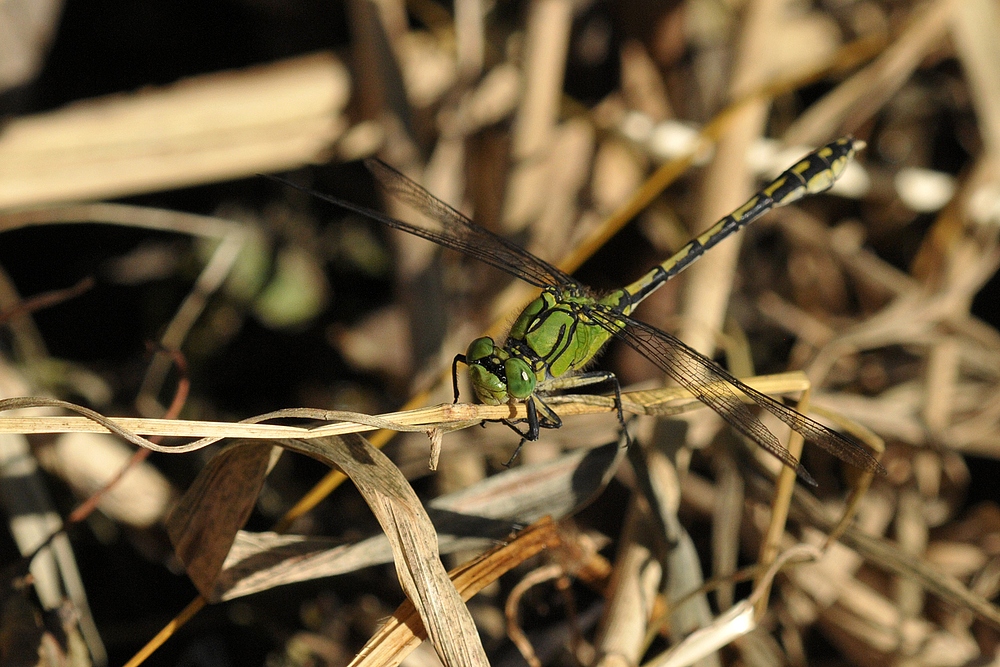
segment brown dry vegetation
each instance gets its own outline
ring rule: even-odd
[[[1000,643],[1000,507],[1000,337],[995,274],[1000,258],[1000,6],[994,0],[686,1],[369,2],[69,3],[0,2],[0,231],[0,409],[0,491],[12,537],[3,541],[0,665],[292,665],[483,664],[634,665],[993,664]],[[519,439],[502,425],[468,426],[508,416],[509,408],[451,404],[450,360],[482,332],[501,332],[533,292],[500,272],[255,176],[276,171],[317,190],[404,217],[410,213],[383,199],[357,160],[378,155],[471,217],[601,290],[626,284],[742,202],[765,181],[809,150],[846,133],[868,142],[834,192],[777,210],[719,247],[644,303],[637,316],[717,358],[751,383],[881,450],[886,476],[862,474],[807,444],[800,456],[820,484],[814,490],[737,437],[633,350],[613,344],[599,363],[621,378],[634,445],[625,450],[609,400],[592,396],[553,401],[565,425],[526,445],[513,468],[503,468]],[[775,422],[764,421],[794,453],[802,446]]]

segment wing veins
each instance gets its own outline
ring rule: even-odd
[[[420,185],[394,168],[378,159],[365,159],[364,164],[388,194],[405,203],[442,227],[443,232],[432,232],[436,237],[422,236],[447,247],[452,247],[539,287],[554,285],[577,285],[576,281],[560,269],[530,253],[520,246],[471,221],[468,217],[433,195]],[[447,243],[446,239],[468,241],[461,247]],[[408,225],[404,231],[412,231]]]
[[[735,429],[755,441],[786,464],[797,468],[798,462],[737,396],[731,387],[736,388],[805,438],[847,463],[862,470],[884,472],[884,468],[864,446],[854,440],[832,430],[750,386],[728,373],[713,361],[685,344],[675,336],[640,321],[604,308],[590,308],[589,313],[595,321],[648,358],[678,383],[689,390],[700,400],[714,410]],[[626,324],[623,329],[617,322]]]
[[[564,279],[572,283],[572,279],[556,268],[522,250],[517,246],[470,221],[453,209],[448,208],[455,219],[449,218],[449,223],[443,222],[441,231],[403,221],[376,210],[308,188],[284,178],[271,175],[263,176],[344,209],[375,220],[391,228],[400,230],[470,256],[539,288],[562,284]],[[428,207],[416,207],[427,215],[439,215],[428,203]],[[411,200],[405,199],[410,205],[416,205]],[[443,207],[447,206],[442,202],[438,202]],[[433,196],[423,191],[429,197]]]

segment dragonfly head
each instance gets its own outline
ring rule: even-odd
[[[505,349],[498,347],[492,338],[481,336],[470,343],[466,355],[466,362],[469,367],[472,384],[479,400],[486,404],[499,405],[507,402],[510,398],[525,399],[531,396],[536,386],[536,378],[529,365],[522,359],[510,355]]]

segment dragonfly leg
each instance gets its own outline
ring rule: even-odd
[[[529,440],[533,441],[538,439],[540,424],[538,418],[535,402],[530,396],[526,401],[528,428],[527,432],[522,432],[513,421],[505,419],[501,421],[521,436],[519,443],[504,466],[510,467],[519,454],[525,442]]]
[[[524,444],[527,440],[522,437],[514,451],[511,455],[509,459],[503,464],[505,468],[510,468],[518,456]]]
[[[530,397],[525,401],[527,413],[527,417],[526,421],[528,425],[527,431],[522,432],[515,422],[508,419],[499,420],[520,435],[522,439],[521,444],[525,441],[533,441],[538,440],[540,429],[543,425],[548,428],[559,427],[549,425],[550,420],[549,415],[555,415],[548,406],[544,406],[543,411],[543,415],[544,423],[539,420],[537,405],[535,397]],[[557,423],[561,426],[561,420]],[[560,419],[556,416],[556,420]]]
[[[459,400],[458,366],[459,363],[466,364],[468,363],[465,355],[459,354],[454,357],[452,368],[452,374],[454,394],[454,399],[453,403],[457,404]]]
[[[613,383],[615,398],[615,405],[617,413],[617,417],[625,437],[625,445],[628,449],[633,444],[624,418],[620,384],[617,378],[614,374],[611,374],[611,380]]]
[[[521,436],[521,440],[505,466],[509,467],[517,457],[525,442],[538,440],[541,428],[561,428],[562,420],[541,398],[534,396],[526,399],[527,419],[528,427],[526,432],[522,432],[513,421],[505,419],[501,421]]]
[[[594,384],[608,382],[612,384],[614,392],[614,404],[618,420],[625,434],[627,446],[631,446],[631,439],[626,426],[623,409],[620,384],[615,374],[607,371],[596,371],[565,377],[550,379],[539,387],[539,391],[545,393],[562,390],[573,389]]]

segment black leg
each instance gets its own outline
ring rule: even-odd
[[[539,422],[536,404],[534,397],[528,397],[526,401],[528,432],[526,439],[532,441],[536,441],[539,436]]]
[[[507,426],[521,437],[526,440],[528,434],[520,429],[515,422],[507,419],[502,419],[498,420],[491,420],[494,421],[498,421],[503,424]],[[482,420],[484,425],[489,420]]]
[[[466,356],[461,354],[457,354],[453,361],[452,368],[452,374],[454,394],[454,399],[453,403],[458,403],[459,399],[459,393],[458,378],[457,365],[460,363],[467,364]]]
[[[537,394],[531,398],[537,405],[539,416],[538,420],[540,428],[546,428],[557,429],[561,427],[563,423],[561,419],[555,411]]]
[[[522,438],[517,446],[511,456],[505,464],[504,462],[504,467],[509,468],[515,460],[519,454],[526,440],[525,438]]]
[[[538,440],[540,427],[535,401],[533,397],[529,397],[526,401],[528,427],[527,432],[523,432],[517,427],[515,423],[507,419],[499,420],[509,427],[521,436],[523,440],[534,441]]]
[[[605,382],[611,382],[614,390],[614,403],[618,420],[625,434],[627,446],[631,446],[631,439],[626,427],[622,403],[620,383],[614,374],[606,371],[596,371],[547,381],[540,389],[543,393],[554,391],[564,391]],[[551,414],[551,409],[547,409]]]
[[[615,399],[615,408],[616,406],[618,420],[625,436],[626,447],[631,447],[632,442],[625,421],[623,411],[621,392],[620,384],[616,376],[612,374],[610,379],[613,383]]]

